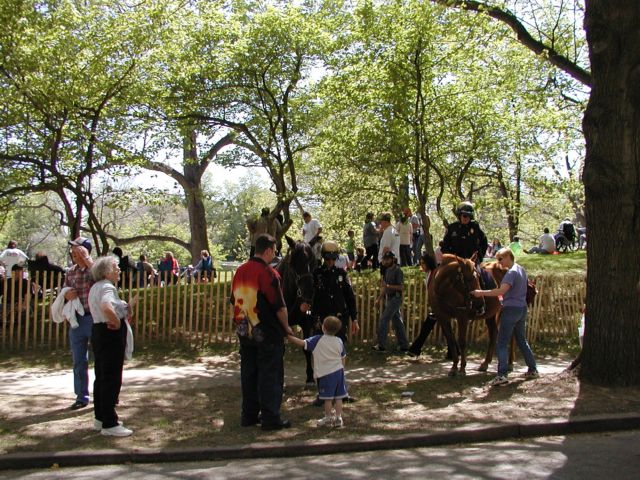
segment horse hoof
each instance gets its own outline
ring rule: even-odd
[[[451,377],[455,377],[457,375],[458,371],[453,369],[452,369],[448,372],[448,376]]]
[[[466,376],[466,371],[461,369],[459,372],[459,375],[462,376]]]
[[[509,364],[507,368],[508,373],[509,372],[513,372],[513,364]]]
[[[488,365],[483,363],[483,364],[480,365],[477,370],[481,372],[487,372],[488,368]]]

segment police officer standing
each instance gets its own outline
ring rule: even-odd
[[[476,263],[478,264],[482,261],[487,249],[488,245],[487,237],[478,224],[474,219],[474,206],[469,202],[463,202],[457,207],[456,214],[458,221],[449,224],[443,240],[442,252],[456,255],[463,258],[470,258],[477,252]]]
[[[334,265],[339,255],[339,245],[333,241],[325,241],[322,246],[322,251],[323,264],[314,270],[314,295],[312,303],[312,313],[314,320],[314,328],[320,333],[323,319],[330,315],[338,317],[342,323],[342,327],[336,335],[346,343],[347,339],[347,329],[349,325],[349,319],[351,319],[351,333],[356,334],[359,330],[355,297],[351,284],[346,271]]]
[[[351,319],[351,334],[357,334],[360,328],[357,316],[357,308],[354,293],[349,279],[346,270],[334,266],[339,255],[339,245],[333,241],[325,241],[322,245],[321,252],[324,264],[314,270],[314,294],[312,304],[312,312],[314,323],[314,334],[322,333],[321,325],[325,317],[332,315],[341,319],[342,327],[336,335],[347,345],[347,329],[349,325],[349,319]],[[314,402],[314,406],[322,406],[324,402],[317,398]],[[353,397],[349,396],[343,400],[349,402],[355,401]]]

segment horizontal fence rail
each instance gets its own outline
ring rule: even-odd
[[[165,282],[160,279],[136,278],[132,271],[125,279],[121,297],[133,303],[134,320],[132,324],[136,345],[168,345],[180,343],[198,347],[216,343],[236,342],[230,301],[233,271],[219,271],[214,279],[180,279]],[[1,288],[0,311],[0,346],[3,350],[52,350],[68,348],[68,322],[57,324],[51,321],[50,307],[61,288],[61,279],[52,273],[36,272],[28,283],[7,279]],[[540,275],[533,277],[538,291],[533,307],[529,308],[528,335],[530,343],[577,338],[577,327],[584,303],[586,290],[583,274],[566,275]],[[356,342],[375,341],[377,324],[382,309],[375,302],[379,292],[379,279],[377,275],[353,273],[351,277],[359,314],[360,331],[350,339]],[[416,337],[426,313],[428,301],[422,275],[406,275],[402,312],[409,339]],[[484,322],[471,322],[468,333],[468,344],[485,343],[487,338]],[[442,334],[438,326],[435,332],[429,336],[428,344],[445,345]]]

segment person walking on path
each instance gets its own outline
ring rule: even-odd
[[[76,314],[77,327],[69,329],[69,340],[72,352],[75,400],[69,409],[74,410],[86,407],[89,403],[88,346],[92,334],[93,320],[88,299],[90,290],[94,283],[91,273],[93,261],[90,255],[92,244],[87,238],[79,237],[69,242],[72,260],[74,264],[67,273],[63,286],[69,288],[64,295],[65,301],[71,301],[78,298],[84,310],[84,315]]]
[[[322,334],[313,336],[307,339],[302,340],[292,335],[287,336],[289,341],[309,352],[313,353],[314,368],[318,389],[318,398],[324,402],[324,417],[318,421],[318,426],[330,426],[339,427],[343,426],[342,412],[343,400],[348,397],[344,371],[346,352],[344,342],[336,335],[343,325],[341,320],[334,316],[327,316],[322,323]]]
[[[535,359],[530,347],[526,340],[527,303],[526,296],[528,279],[525,269],[515,262],[514,253],[508,248],[503,248],[496,253],[496,260],[504,267],[508,269],[499,287],[491,290],[475,290],[470,293],[476,297],[490,296],[495,297],[503,296],[503,308],[500,318],[500,323],[497,342],[498,368],[497,376],[490,382],[491,386],[508,384],[508,346],[513,335],[528,367],[525,377],[527,379],[535,378],[539,376]]]
[[[101,435],[121,437],[129,436],[134,432],[126,427],[119,420],[115,408],[120,394],[127,339],[127,321],[131,319],[132,307],[118,297],[117,286],[121,272],[118,265],[119,261],[115,256],[99,257],[90,269],[95,283],[90,290],[88,301],[92,313],[93,321],[91,341],[95,359],[94,404],[94,430],[101,431]]]
[[[384,295],[385,299],[385,306],[382,314],[379,320],[377,335],[377,344],[373,346],[374,350],[380,352],[386,351],[386,343],[390,321],[395,332],[400,351],[404,352],[408,351],[409,346],[403,321],[400,310],[402,305],[403,275],[401,268],[397,264],[396,257],[393,252],[387,251],[382,258],[382,265],[383,271],[381,279],[381,291],[380,295],[376,301],[377,305]]]
[[[234,321],[240,345],[240,358],[242,401],[241,426],[254,426],[261,420],[263,430],[277,430],[290,427],[291,423],[287,420],[283,420],[280,413],[284,383],[284,336],[294,334],[288,324],[288,314],[283,295],[280,274],[269,265],[276,255],[276,240],[266,233],[256,238],[255,255],[237,269],[232,282],[232,294],[230,300],[234,307]]]

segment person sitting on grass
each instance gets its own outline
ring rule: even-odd
[[[348,396],[344,372],[346,353],[343,341],[336,335],[342,327],[342,323],[340,319],[334,316],[327,316],[322,323],[322,335],[317,335],[303,340],[288,334],[288,340],[295,345],[299,346],[313,353],[314,372],[317,382],[319,399],[324,401],[324,417],[318,421],[318,426],[329,426],[340,427],[344,425],[342,417],[342,409],[343,399]]]

